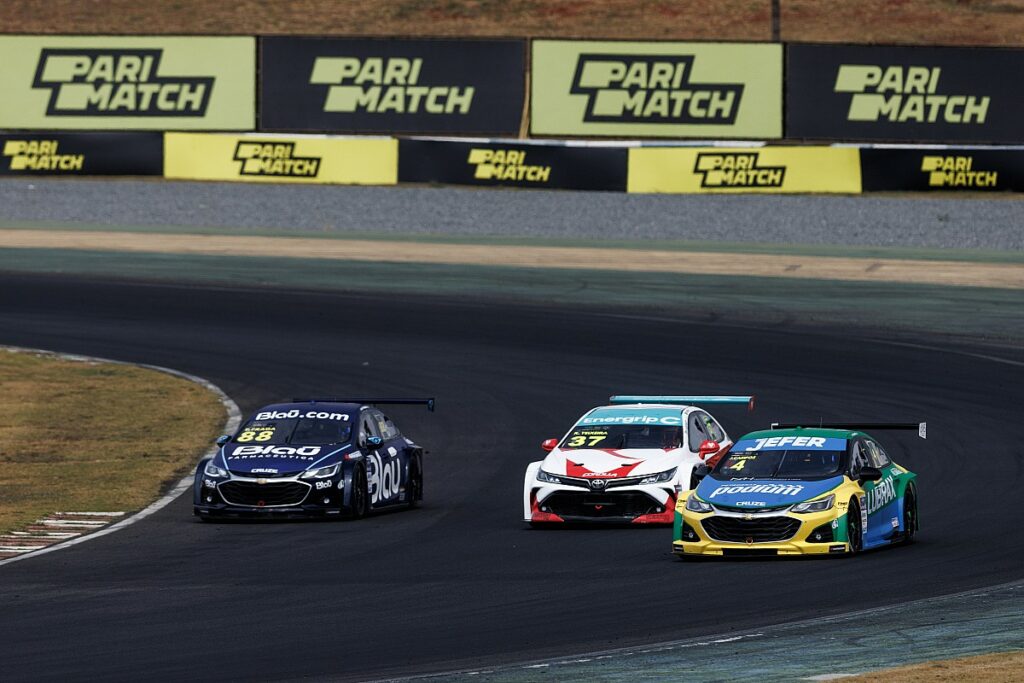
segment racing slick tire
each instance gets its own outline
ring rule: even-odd
[[[903,519],[904,529],[903,544],[908,545],[914,542],[916,533],[918,526],[918,510],[916,498],[916,491],[914,487],[910,486],[905,493]]]
[[[862,550],[863,544],[862,521],[858,502],[856,498],[851,498],[847,514],[847,536],[849,544],[849,550],[846,556],[852,556],[857,554]]]
[[[350,515],[351,519],[360,519],[364,517],[368,514],[370,508],[369,499],[368,484],[365,470],[361,467],[357,467],[354,472],[352,479],[352,495]]]
[[[422,467],[418,459],[414,459],[410,467],[409,489],[407,490],[408,500],[407,509],[413,509],[417,507],[422,499],[423,493],[423,482]]]

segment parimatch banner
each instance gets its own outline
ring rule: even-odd
[[[165,138],[165,177],[175,179],[286,183],[394,185],[397,181],[397,141],[391,138],[304,136],[290,136],[266,134],[237,135],[192,133],[166,133]]]
[[[525,94],[525,41],[513,40],[405,40],[268,37],[261,40],[261,128],[271,130],[351,132],[519,135]]]
[[[245,130],[255,127],[255,39],[250,37],[147,37],[125,36],[84,37],[76,36],[0,36],[0,129],[139,129],[162,130],[170,129]]]
[[[531,133],[538,135],[721,138],[778,138],[782,136],[782,46],[777,44],[736,44],[656,42],[612,42],[536,40],[532,42],[531,86]]]
[[[532,188],[613,191],[626,191],[627,149],[576,145],[503,142],[465,142],[450,140],[426,140],[404,139],[399,142],[399,182],[440,183],[486,186],[510,186]]]
[[[128,176],[161,175],[163,171],[163,134],[158,132],[63,132],[50,131],[37,133],[0,133],[0,175],[123,175]]]
[[[786,105],[786,137],[810,139],[965,142],[970,141],[999,143],[1024,142],[1024,49],[1000,49],[829,45],[788,45],[787,50]]]
[[[863,148],[860,152],[864,191],[937,191],[959,190],[982,191],[1024,191],[1024,150],[1010,149],[952,148]]]
[[[778,146],[745,149],[729,148],[652,147],[629,149],[628,192],[636,193],[859,193],[861,189],[859,150],[855,148],[823,147],[795,147]]]

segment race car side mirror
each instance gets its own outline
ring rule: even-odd
[[[548,452],[552,451],[553,449],[557,447],[558,441],[557,439],[547,439],[542,442],[541,447],[544,450]]]
[[[706,440],[699,446],[698,455],[701,460],[704,460],[708,457],[717,453],[720,448],[719,444],[712,440]]]
[[[874,481],[878,481],[882,479],[882,472],[877,468],[869,466],[865,466],[861,468],[857,479],[861,482]]]
[[[708,475],[709,469],[707,465],[702,462],[694,467],[693,472],[693,476],[696,481],[700,481]]]
[[[215,444],[222,446],[231,440],[231,435],[221,435],[216,439]]]

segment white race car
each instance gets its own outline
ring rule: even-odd
[[[524,520],[534,526],[567,522],[639,523],[672,524],[678,494],[693,487],[693,468],[710,458],[714,461],[726,453],[733,443],[726,432],[709,413],[693,404],[746,404],[751,411],[754,405],[753,396],[611,396],[611,405],[597,407],[584,414],[561,440],[547,439],[541,447],[549,452],[543,461],[532,462],[526,469],[523,502]]]

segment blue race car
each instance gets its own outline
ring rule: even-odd
[[[358,519],[377,509],[414,506],[423,498],[423,448],[404,435],[377,406],[400,404],[423,404],[433,412],[435,399],[331,399],[296,399],[291,402],[264,406],[254,413],[234,435],[223,435],[216,441],[221,447],[215,456],[199,462],[194,479],[194,514],[204,520],[216,516],[316,516],[343,515]]]

